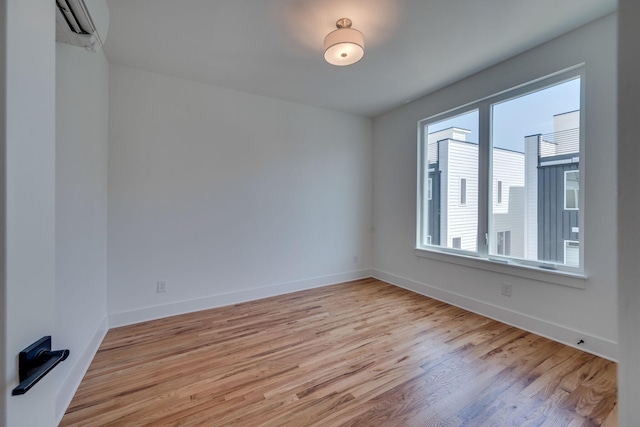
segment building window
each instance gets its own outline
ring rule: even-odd
[[[427,235],[427,244],[430,245],[432,244],[432,237],[431,235]]]
[[[564,243],[564,262],[566,265],[575,267],[579,266],[580,261],[579,250],[580,245],[578,241],[573,241],[566,240]]]
[[[507,256],[511,255],[511,231],[502,231],[497,233],[497,237],[496,244],[497,248],[496,253],[499,255]]]
[[[457,249],[461,249],[461,237],[456,237],[452,238],[452,248]]]
[[[424,235],[435,236],[429,250],[456,253],[450,249],[461,249],[484,260],[494,255],[509,257],[509,263],[577,272],[584,271],[583,265],[565,262],[565,244],[563,236],[568,236],[575,229],[583,229],[583,213],[579,212],[579,185],[584,169],[579,167],[582,156],[582,106],[583,67],[577,68],[515,88],[430,118],[420,121],[418,214],[417,249],[427,246]]]
[[[572,170],[564,172],[564,210],[579,210],[579,170]]]

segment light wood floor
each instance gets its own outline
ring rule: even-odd
[[[568,426],[616,426],[616,367],[615,363],[437,301],[401,289],[371,278],[277,297],[148,322],[110,330],[60,425],[65,426],[259,426]]]

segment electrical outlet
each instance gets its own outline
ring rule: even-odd
[[[167,282],[165,281],[157,281],[157,293],[163,293],[167,291]]]
[[[511,283],[503,282],[502,285],[501,294],[505,296],[511,297],[512,293],[512,285]]]

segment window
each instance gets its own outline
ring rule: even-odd
[[[579,167],[582,156],[582,86],[584,82],[582,67],[576,68],[515,88],[419,122],[419,172],[417,249],[430,245],[428,250],[475,256],[485,260],[497,256],[509,264],[579,272],[584,269],[575,253],[580,253],[582,243],[574,230],[583,229],[580,209],[579,184],[585,171]],[[567,256],[565,237],[573,239]]]
[[[564,210],[579,210],[579,171],[574,170],[564,172],[564,186],[565,190],[564,203]]]
[[[497,233],[497,238],[496,242],[497,248],[496,253],[499,255],[503,255],[507,256],[511,255],[511,231],[502,231]]]
[[[428,235],[427,236],[427,244],[430,245],[432,244],[432,236]]]
[[[461,237],[456,237],[452,238],[452,248],[459,249],[461,249]]]
[[[575,267],[579,266],[579,241],[568,241],[568,240],[564,242],[565,249],[564,247],[564,263],[569,266],[573,266]]]

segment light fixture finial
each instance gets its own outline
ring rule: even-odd
[[[345,28],[351,28],[352,24],[352,21],[348,18],[341,18],[336,22],[336,26],[338,29]]]

